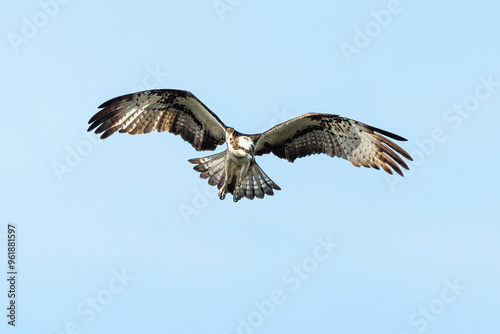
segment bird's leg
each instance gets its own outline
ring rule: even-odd
[[[218,194],[220,200],[224,200],[227,192],[227,183],[228,179],[226,175],[224,175],[224,182],[221,188],[219,189]]]
[[[242,198],[241,183],[239,180],[238,182],[233,193],[233,201],[236,202],[237,202]]]
[[[229,167],[229,159],[226,159],[225,162],[225,166],[222,177],[224,178],[224,181],[222,187],[219,189],[218,194],[220,200],[224,200],[227,192],[228,175]]]
[[[235,202],[239,201],[243,196],[242,185],[242,183],[246,177],[248,173],[250,165],[250,163],[246,163],[242,168],[240,171],[240,174],[234,191],[233,200]]]

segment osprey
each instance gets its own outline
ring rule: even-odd
[[[394,171],[403,177],[400,167],[408,170],[408,166],[400,156],[412,161],[411,155],[386,137],[401,141],[407,140],[394,134],[351,119],[330,114],[310,113],[295,118],[275,126],[266,132],[250,135],[241,133],[226,125],[198,99],[192,93],[182,90],[158,89],[134,93],[114,98],[100,105],[101,110],[90,119],[88,132],[94,130],[96,134],[102,133],[101,140],[116,132],[134,134],[149,133],[155,129],[159,132],[167,131],[180,136],[198,151],[215,150],[217,146],[226,143],[227,149],[220,153],[200,158],[190,159],[189,162],[195,164],[194,170],[201,173],[200,177],[207,180],[210,185],[217,186],[219,199],[224,199],[227,193],[232,194],[235,202],[245,197],[251,200],[255,197],[262,198],[266,195],[274,195],[273,190],[282,190],[264,172],[256,162],[255,157],[270,153],[294,163],[295,159],[310,155],[323,153],[332,157],[336,156],[348,160],[356,167],[365,166],[383,170],[390,174]]]

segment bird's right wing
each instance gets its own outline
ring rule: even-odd
[[[176,135],[180,135],[183,139],[191,144],[197,151],[214,150],[217,146],[225,143],[226,127],[221,120],[190,92],[181,90],[149,90],[116,97],[100,105],[101,110],[92,117],[89,122],[90,126],[88,131],[94,130],[98,134],[102,133],[101,139],[106,138],[116,132],[133,134],[142,134],[151,132],[155,129],[159,132],[167,131]]]

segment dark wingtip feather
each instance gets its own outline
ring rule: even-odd
[[[400,168],[396,165],[396,167],[393,167],[391,166],[395,172],[399,175],[404,177],[403,173]]]
[[[102,109],[96,113],[88,122],[90,125],[87,131],[91,132],[110,118],[116,115],[116,108],[109,108],[114,105],[116,107],[116,104],[129,100],[131,100],[135,93],[133,94],[129,94],[116,97],[105,102],[101,104],[98,108]],[[110,133],[105,133],[99,138],[104,139],[110,136],[114,131]],[[94,133],[98,134],[104,131],[104,129],[97,129]]]
[[[101,109],[106,107],[109,106],[114,99],[111,99],[103,103],[98,106],[98,109]]]
[[[105,102],[98,106],[99,109],[104,108],[105,108],[114,104],[117,102],[125,101],[130,100],[138,93],[130,93],[132,94],[127,94],[116,97],[109,100]]]
[[[381,134],[391,138],[395,140],[402,141],[407,141],[407,139],[398,135],[395,134],[388,131],[384,130],[371,126],[367,125],[366,127],[370,130]]]
[[[99,124],[100,123],[96,122],[92,123],[92,125],[89,121],[89,124],[91,124],[88,128],[87,131],[90,132],[94,130]]]

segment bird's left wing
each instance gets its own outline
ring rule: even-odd
[[[190,92],[181,90],[170,90],[163,89],[144,91],[117,97],[106,102],[99,106],[101,110],[90,119],[88,132],[94,130],[97,134],[102,133],[101,139],[106,138],[116,132],[133,134],[142,134],[151,132],[155,129],[159,132],[167,131],[180,136],[194,147],[197,151],[212,150],[225,142],[225,131],[226,127],[221,120]]]
[[[408,171],[408,167],[401,157],[412,160],[410,155],[387,137],[397,140],[403,141],[407,140],[395,134],[365,124],[357,121],[335,115],[315,113],[309,113],[280,124],[261,134],[254,135],[257,141],[255,150],[257,155],[262,155],[271,152],[277,156],[292,162],[296,159],[310,155],[323,153],[332,157],[336,156],[348,160],[355,166],[371,167],[376,169],[380,167],[390,174],[394,171],[403,176],[400,166]]]

